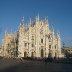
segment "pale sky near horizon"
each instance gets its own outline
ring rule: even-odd
[[[30,17],[32,17],[33,21],[35,18],[35,16],[39,14],[42,19],[44,19],[45,16],[49,16],[48,17],[50,27],[53,25],[56,33],[59,29],[61,37],[61,39],[62,43],[64,41],[67,46],[72,46],[72,0],[0,0],[0,44],[4,36],[4,32],[6,29],[9,33],[10,32],[12,28],[12,32],[13,32],[17,31],[18,27],[23,16],[24,16],[25,19],[25,23],[28,23]]]

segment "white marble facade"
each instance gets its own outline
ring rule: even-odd
[[[53,26],[51,30],[49,27],[48,19],[46,16],[44,20],[40,20],[39,16],[36,16],[34,23],[32,20],[31,22],[31,17],[29,23],[26,25],[24,22],[24,17],[22,20],[19,27],[17,32],[13,35],[12,36],[11,34],[12,38],[8,37],[9,38],[9,42],[8,40],[7,38],[6,40],[4,36],[3,44],[2,48],[3,46],[3,52],[4,54],[2,55],[6,55],[6,53],[5,52],[8,47],[5,45],[10,44],[10,41],[14,40],[13,43],[14,41],[14,46],[12,47],[17,48],[17,56],[20,57],[34,57],[43,58],[51,56],[52,57],[60,57],[61,55],[61,45],[60,36],[60,32],[59,34],[58,32],[56,37],[54,33],[54,29]],[[4,43],[8,42],[7,44]],[[15,40],[17,40],[17,44],[16,41]]]

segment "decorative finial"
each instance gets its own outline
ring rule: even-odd
[[[39,14],[38,12],[37,20],[39,21]]]
[[[5,30],[4,36],[7,36],[7,30]]]
[[[22,21],[24,22],[24,17],[23,15]]]

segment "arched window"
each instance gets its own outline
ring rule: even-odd
[[[51,49],[51,45],[49,45],[49,49]]]
[[[55,44],[55,48],[56,50],[56,46]]]
[[[32,44],[32,47],[34,47],[34,44]]]
[[[27,47],[27,43],[25,43],[25,47]]]
[[[41,43],[43,43],[43,39],[41,39]]]

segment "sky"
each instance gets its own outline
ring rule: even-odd
[[[61,39],[62,44],[64,41],[65,43],[65,45],[70,46],[72,46],[72,0],[0,0],[0,42],[1,44],[3,37],[4,39],[4,32],[7,31],[10,33],[12,31],[13,33],[17,31],[21,21],[21,20],[24,15],[25,23],[28,23],[31,16],[32,20],[34,20],[37,15],[39,14],[40,18],[43,19],[46,17],[44,16],[48,16],[48,19],[50,27],[53,25],[55,30],[55,32],[60,31]]]

